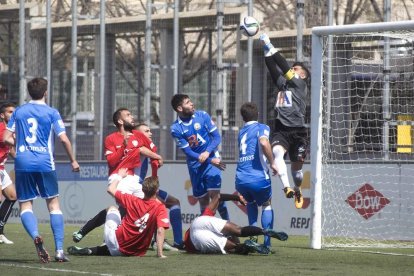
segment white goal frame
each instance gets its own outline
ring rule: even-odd
[[[414,21],[402,21],[398,22],[390,22],[334,26],[312,27],[312,51],[311,64],[312,69],[311,78],[312,82],[311,89],[311,177],[311,220],[310,243],[310,247],[314,249],[321,249],[322,245],[322,153],[322,133],[323,129],[322,122],[322,92],[323,84],[322,79],[323,61],[323,41],[322,36],[327,37],[334,35],[358,33],[365,33],[383,31],[414,30]]]

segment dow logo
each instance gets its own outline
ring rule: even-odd
[[[388,204],[390,203],[390,200],[385,197],[378,191],[373,188],[370,184],[366,183],[359,189],[347,198],[345,201],[363,217],[363,218],[368,219],[372,216],[377,213]]]

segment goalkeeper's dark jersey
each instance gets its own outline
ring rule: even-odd
[[[287,80],[284,76],[280,75],[277,81],[277,86],[279,90],[277,94],[276,102],[274,107],[277,112],[277,118],[284,126],[291,127],[304,127],[305,123],[306,103],[307,88],[306,81],[302,79],[297,75],[292,73],[291,80]]]

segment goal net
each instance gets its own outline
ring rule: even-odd
[[[311,155],[313,186],[313,202],[311,244],[312,248],[332,247],[414,247],[414,57],[414,23],[406,21],[400,22],[366,24],[332,27],[318,27],[313,29],[312,42],[312,120]]]

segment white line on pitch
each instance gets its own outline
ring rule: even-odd
[[[59,269],[42,267],[30,266],[26,265],[22,265],[10,263],[1,263],[0,261],[0,266],[4,266],[20,268],[26,268],[42,270],[50,271],[63,272],[73,273],[82,274],[89,274],[107,276],[112,276],[112,274],[99,273],[83,271],[72,270],[64,269]]]

